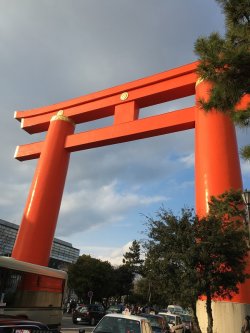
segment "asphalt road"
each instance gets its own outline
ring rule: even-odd
[[[75,324],[72,323],[72,318],[71,314],[64,313],[62,320],[61,331],[61,332],[66,333],[78,333],[79,331],[79,329],[84,329],[86,333],[90,333],[94,328],[93,326],[84,325],[80,324],[79,325]]]

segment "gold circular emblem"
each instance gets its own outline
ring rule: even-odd
[[[129,95],[128,92],[124,92],[120,95],[120,99],[123,101],[127,99]]]

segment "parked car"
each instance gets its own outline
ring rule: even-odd
[[[150,323],[147,318],[146,318],[139,316],[134,315],[114,314],[106,314],[97,325],[93,331],[93,333],[113,332],[116,333],[122,332],[139,333],[153,333]],[[83,332],[82,329],[81,332]]]
[[[170,332],[170,328],[164,316],[158,315],[149,314],[145,313],[142,313],[139,315],[148,319],[151,325],[153,333],[168,333]]]
[[[122,313],[124,309],[124,306],[122,304],[118,304],[116,305],[112,305],[106,310],[106,314],[113,313]]]
[[[167,313],[168,312],[176,314],[180,314],[184,312],[182,307],[178,305],[168,305],[167,309]]]
[[[34,332],[34,331],[38,333],[41,331],[41,333],[49,332],[53,333],[53,331],[49,330],[48,326],[40,322],[20,318],[13,316],[0,315],[0,332],[6,333],[21,332],[30,333]]]
[[[170,327],[170,332],[181,333],[185,332],[185,328],[183,322],[182,324],[182,320],[180,316],[175,314],[166,312],[167,313],[161,312],[158,313],[158,314],[163,316],[167,319],[166,320]]]
[[[188,314],[180,314],[180,316],[185,327],[185,333],[191,333],[192,331],[192,316]]]
[[[86,323],[92,325],[92,326],[96,325],[105,314],[105,311],[103,306],[98,304],[92,304],[88,305],[83,305],[78,307],[73,311],[72,316],[72,322],[75,324],[82,323]]]

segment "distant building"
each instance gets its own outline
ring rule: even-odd
[[[68,264],[76,262],[78,258],[80,253],[79,249],[73,247],[71,243],[55,238],[54,238],[51,252],[50,256],[49,267],[60,269],[67,269]],[[19,227],[17,224],[11,223],[0,219],[0,256],[11,256],[12,251],[15,241]]]

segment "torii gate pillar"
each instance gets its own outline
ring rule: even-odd
[[[198,80],[196,87],[196,113],[195,117],[196,121],[195,130],[195,183],[196,205],[196,212],[200,217],[207,215],[209,208],[209,203],[211,196],[217,196],[230,189],[242,190],[242,182],[237,142],[235,128],[229,116],[215,110],[208,113],[201,109],[199,99],[208,100],[211,85],[207,82]],[[239,293],[233,296],[232,300],[226,299],[212,302],[214,326],[219,332],[223,332],[232,333],[238,331],[243,317],[249,313],[250,307],[250,278],[243,283],[239,285]],[[200,299],[197,303],[197,314],[202,332],[205,332],[207,325],[206,308],[205,301]],[[247,272],[250,274],[250,256],[248,256]]]
[[[209,97],[211,86],[208,82],[198,80],[196,86],[196,112],[195,117],[196,121],[195,130],[195,183],[196,211],[197,215],[202,216],[207,215],[209,209],[208,204],[210,200],[211,196],[217,196],[229,189],[242,190],[242,181],[240,165],[235,128],[229,116],[215,110],[209,113],[204,111],[201,107],[199,101],[202,99],[206,101]]]
[[[26,203],[22,220],[13,250],[12,257],[19,260],[27,262],[34,263],[44,266],[48,265],[49,258],[61,202],[69,161],[70,153],[64,149],[65,141],[66,137],[74,132],[74,123],[67,117],[63,116],[63,112],[59,111],[57,115],[52,117],[36,170]],[[35,242],[35,250],[33,250]]]

